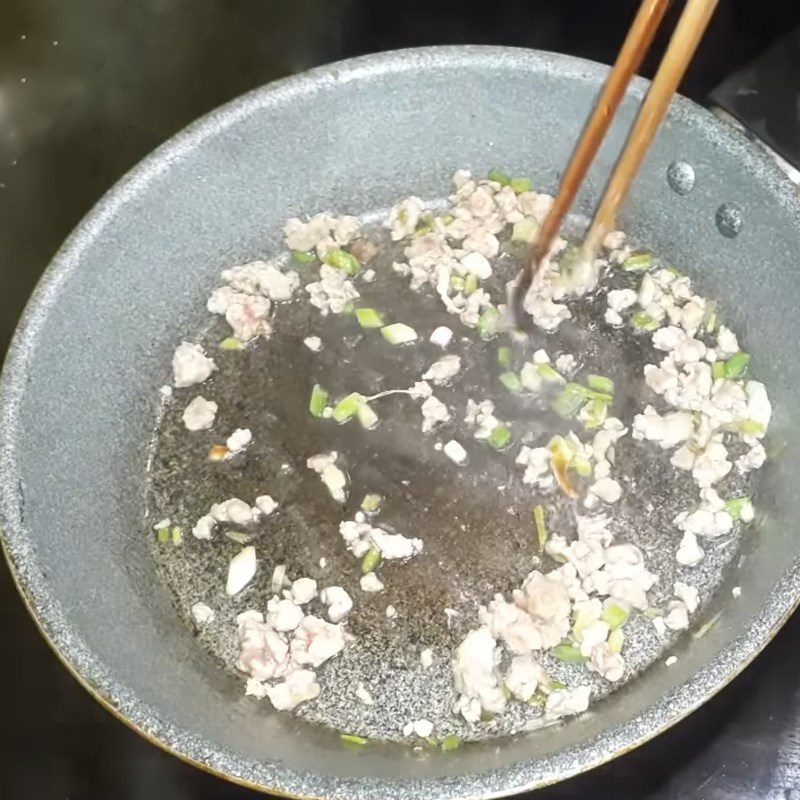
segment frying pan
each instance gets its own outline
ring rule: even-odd
[[[351,752],[327,728],[269,711],[241,695],[241,686],[205,652],[178,614],[147,542],[148,449],[172,350],[187,330],[202,330],[204,302],[221,268],[278,250],[285,218],[327,209],[364,215],[387,207],[404,195],[441,196],[454,169],[467,166],[480,175],[497,163],[552,192],[607,68],[561,55],[505,48],[445,47],[380,54],[317,69],[247,94],[186,129],[132,171],[99,202],[56,255],[25,312],[7,359],[2,380],[2,466],[0,496],[5,553],[22,595],[43,634],[69,669],[100,702],[151,741],[193,764],[242,784],[288,796],[346,798],[453,798],[501,796],[561,780],[619,755],[679,721],[736,676],[770,640],[800,598],[800,549],[795,540],[800,508],[797,426],[791,420],[800,378],[796,344],[800,338],[800,285],[792,269],[800,246],[800,199],[774,163],[746,138],[689,101],[677,97],[630,198],[620,227],[688,271],[706,294],[727,302],[733,327],[743,334],[774,404],[770,443],[774,451],[758,493],[759,518],[693,624],[717,621],[700,639],[686,635],[671,648],[679,659],[671,669],[652,667],[579,717],[553,729],[479,742],[446,754],[388,745]],[[647,83],[635,82],[578,206],[585,213],[596,200]],[[673,192],[666,177],[674,161],[690,165],[697,179],[690,193]],[[734,216],[742,222],[739,232],[723,224]],[[731,587],[742,587],[740,600],[731,599]]]

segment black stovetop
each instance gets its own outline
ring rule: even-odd
[[[0,0],[0,348],[5,346],[27,295],[57,246],[98,197],[130,166],[190,120],[242,92],[285,74],[350,55],[410,45],[463,42],[500,43],[568,52],[610,63],[637,0],[509,0],[489,3],[341,0]],[[4,800],[235,800],[256,795],[205,775],[150,746],[99,707],[60,666],[27,617],[4,569],[0,569],[0,601],[5,621],[0,674],[0,797]],[[599,770],[536,794],[542,800],[582,798],[656,800],[800,800],[800,617],[794,618],[748,671],[692,717],[651,743]],[[763,0],[756,11],[751,0],[724,0],[682,90],[701,103],[730,75],[745,70],[714,93],[714,100],[758,132],[773,148],[800,164],[800,59],[800,36],[778,39],[800,24],[798,3]],[[771,47],[770,56],[753,68],[753,59]]]

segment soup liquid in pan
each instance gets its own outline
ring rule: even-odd
[[[521,443],[545,444],[552,435],[574,430],[583,442],[591,439],[579,421],[563,421],[534,398],[507,393],[498,383],[497,347],[505,341],[483,342],[446,311],[428,286],[417,294],[390,266],[402,257],[402,245],[391,243],[385,231],[375,228],[368,234],[381,248],[369,266],[378,273],[374,283],[359,283],[360,305],[373,307],[416,329],[420,339],[411,346],[390,348],[375,331],[361,331],[347,315],[322,317],[301,288],[290,304],[279,306],[272,336],[238,352],[220,352],[217,345],[230,331],[218,321],[199,338],[219,367],[206,384],[176,391],[166,408],[152,444],[148,519],[171,518],[184,532],[182,545],[159,544],[151,532],[153,552],[173,593],[177,612],[194,629],[190,607],[200,600],[213,608],[216,617],[197,632],[198,643],[244,686],[245,678],[237,669],[236,615],[249,608],[265,611],[274,566],[285,563],[290,580],[307,575],[320,585],[342,585],[355,601],[347,623],[356,640],[318,670],[321,696],[298,707],[295,714],[344,732],[380,739],[399,739],[408,720],[430,719],[441,736],[454,733],[466,739],[513,733],[539,718],[540,709],[512,701],[503,714],[474,728],[455,715],[450,653],[477,622],[478,606],[519,586],[539,555],[532,511],[539,498],[548,506],[548,531],[573,538],[580,505],[561,495],[558,502],[521,482],[522,468],[513,463]],[[688,474],[669,466],[669,452],[626,436],[617,443],[613,475],[623,486],[622,499],[608,508],[616,541],[636,544],[644,551],[646,567],[660,578],[649,594],[651,606],[665,606],[677,578],[696,585],[705,605],[720,584],[740,547],[735,533],[704,544],[707,557],[689,572],[673,558],[682,534],[671,521],[678,512],[697,505],[697,490]],[[629,425],[647,402],[642,366],[653,358],[648,337],[598,324],[606,308],[605,293],[569,302],[574,317],[549,336],[537,330],[524,346],[526,358],[543,346],[553,359],[562,352],[574,354],[581,368],[613,378],[617,390],[609,413]],[[452,421],[424,435],[419,401],[400,394],[374,403],[382,424],[367,432],[354,420],[343,426],[310,416],[307,402],[315,382],[339,396],[355,390],[367,396],[388,389],[410,387],[443,352],[426,339],[438,325],[449,325],[457,334],[447,351],[462,355],[462,369],[451,387],[436,387],[436,395],[454,409]],[[385,498],[377,522],[424,541],[424,552],[406,563],[384,562],[378,572],[387,589],[375,594],[360,591],[361,564],[345,547],[338,530],[340,521],[353,518],[366,492]],[[252,529],[259,569],[248,587],[232,599],[224,591],[229,560],[242,548],[218,530],[211,542],[194,539],[190,528],[215,503],[236,496],[250,503],[260,494],[273,495],[280,507]],[[572,685],[592,683],[594,697],[608,693],[667,655],[676,635],[661,640],[646,615],[634,613],[625,627],[626,678],[612,686],[583,667],[540,657],[551,677]],[[463,421],[466,398],[495,400],[497,417],[511,425],[516,441],[505,453],[467,444],[472,434]],[[339,507],[305,461],[310,455],[337,450],[350,477],[348,504]],[[220,405],[212,431],[186,432],[181,417],[185,405],[198,393]],[[225,463],[209,463],[207,452],[238,427],[251,428],[254,437],[246,452]],[[528,254],[505,241],[489,287],[496,298]],[[471,450],[468,465],[459,468],[432,446],[456,437]],[[735,470],[716,487],[724,497],[752,491]],[[304,285],[313,280],[319,266],[293,264]],[[309,335],[321,335],[325,349],[314,354],[302,342]],[[359,682],[373,695],[374,705],[365,705],[354,696]],[[425,669],[419,659],[422,648],[433,648],[434,664]],[[620,274],[603,283],[610,288],[626,283]],[[545,555],[543,572],[558,566]],[[396,608],[396,617],[387,619],[386,606]]]

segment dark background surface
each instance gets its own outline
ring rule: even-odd
[[[535,0],[480,3],[345,0],[0,0],[0,351],[4,350],[27,296],[58,245],[104,191],[147,152],[201,114],[247,90],[281,76],[342,57],[398,47],[442,43],[499,43],[566,52],[611,63],[637,3],[627,0]],[[4,632],[0,672],[0,800],[202,800],[256,797],[177,762],[138,737],[97,706],[60,665],[27,618],[5,569],[0,569],[0,601]],[[691,798],[695,800],[800,800],[800,617],[793,619],[756,663],[700,712],[650,744],[597,771],[535,795],[539,800]],[[785,156],[799,155],[800,36],[774,43],[800,25],[800,9],[796,2],[724,0],[681,90],[701,103],[726,78],[743,69],[745,92],[735,80],[716,96]],[[777,55],[755,71],[749,64],[770,46]],[[666,34],[642,70],[650,76]],[[755,100],[752,88],[762,87],[766,101]]]

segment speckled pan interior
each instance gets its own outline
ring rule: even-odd
[[[145,735],[189,760],[240,782],[290,795],[339,798],[460,798],[502,795],[567,777],[623,752],[684,716],[730,679],[761,649],[795,605],[800,588],[796,522],[800,513],[797,425],[793,421],[800,370],[795,344],[800,337],[800,285],[792,270],[800,245],[800,200],[766,155],[703,110],[680,98],[674,105],[628,203],[621,226],[693,275],[704,293],[722,299],[755,357],[776,409],[770,440],[775,455],[761,487],[757,530],[743,546],[745,561],[722,585],[703,613],[720,620],[701,640],[687,638],[674,649],[680,660],[670,670],[654,668],[595,707],[593,713],[556,728],[421,757],[399,747],[350,752],[329,732],[288,716],[273,714],[241,696],[241,686],[212,662],[177,615],[144,536],[146,457],[171,352],[183,333],[204,327],[204,300],[222,268],[278,249],[284,218],[330,208],[358,214],[385,207],[402,195],[440,196],[453,169],[467,165],[479,173],[498,163],[552,191],[606,68],[562,56],[498,48],[436,48],[378,55],[323,68],[250,93],[193,125],[142,163],[99,203],[56,256],[26,312],[3,372],[1,506],[5,552],[31,610],[61,656],[95,694]],[[579,205],[591,208],[645,86],[636,83]],[[675,160],[693,166],[696,186],[686,195],[669,189],[666,173]],[[721,236],[715,220],[723,203],[735,203],[743,224],[738,237]],[[743,587],[739,601],[729,600],[732,585]]]

